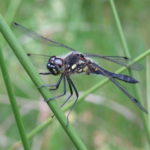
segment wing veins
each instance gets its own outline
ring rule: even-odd
[[[141,66],[138,64],[132,64],[131,66],[129,65],[130,59],[128,57],[120,56],[104,56],[95,54],[91,54],[87,53],[85,55],[88,57],[103,58],[101,59],[107,60],[120,65],[127,67],[131,69],[137,70],[141,69]]]
[[[109,78],[110,81],[111,79],[112,83],[113,83],[128,97],[132,102],[136,104],[138,108],[147,114],[148,112],[147,111],[138,100],[131,95],[129,93],[121,84],[106,73],[102,70],[101,69],[100,67],[96,66],[97,67],[98,67],[101,72],[103,72],[104,75]]]
[[[70,51],[76,51],[76,50],[66,45],[55,41],[42,36],[39,34],[29,29],[28,29],[25,27],[17,23],[13,23],[13,26],[17,29],[23,32],[28,36],[32,38],[40,41],[48,45],[48,46],[52,46],[61,47],[68,49]]]

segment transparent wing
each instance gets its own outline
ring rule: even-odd
[[[65,48],[70,51],[76,51],[76,50],[63,44],[47,38],[42,36],[37,33],[32,31],[33,30],[28,29],[25,27],[17,23],[13,23],[13,25],[14,27],[22,32],[23,32],[28,36],[34,39],[44,43],[45,44],[49,46],[53,46]]]
[[[102,55],[93,54],[85,53],[85,56],[90,57],[92,57],[104,59],[112,62],[123,66],[127,67],[131,69],[138,70],[139,70],[143,67],[141,65],[136,63],[130,66],[129,67],[129,63],[131,60],[129,58],[121,56],[100,56]]]
[[[36,33],[29,29],[28,29],[25,27],[17,23],[13,23],[13,25],[14,27],[22,32],[23,32],[28,36],[32,38],[40,41],[44,43],[49,46],[53,46],[65,48],[70,51],[76,51],[76,50],[61,43],[54,41],[50,39],[48,39]],[[126,57],[116,56],[103,56],[94,54],[90,54],[86,53],[84,55],[88,57],[103,58],[101,59],[107,60],[120,65],[125,66],[132,69],[136,70],[140,70],[142,67],[138,64],[134,64],[130,66],[128,65],[131,60],[130,59]]]
[[[50,57],[50,56],[47,55],[37,54],[28,53],[27,55],[29,56],[33,64],[40,70],[47,70],[47,64]]]
[[[148,112],[147,111],[138,100],[128,93],[128,92],[124,87],[123,88],[121,84],[114,79],[112,78],[108,78],[123,92],[133,103],[135,103],[136,104],[138,108],[147,114]]]
[[[101,69],[101,67],[99,67],[96,65],[96,69],[98,67],[100,71],[107,77],[108,77],[111,82],[112,80],[112,84],[113,82],[116,86],[117,87],[129,98],[132,102],[136,104],[138,108],[147,114],[148,113],[146,109],[143,107],[141,103],[128,92],[117,80],[113,78],[108,74]]]

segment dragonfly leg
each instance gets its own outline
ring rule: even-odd
[[[64,91],[63,94],[50,98],[45,101],[48,101],[54,100],[65,95],[66,93],[66,79],[64,75],[63,76],[64,87]]]
[[[76,104],[79,96],[78,92],[74,84],[70,78],[68,77],[67,76],[68,82],[71,86],[72,86],[74,90],[76,95],[76,99],[75,99],[74,103],[71,108],[67,115],[67,127],[69,124],[69,116]]]
[[[70,91],[70,95],[68,97],[65,101],[60,107],[62,107],[66,104],[73,94],[72,86],[71,85],[69,81],[68,82],[68,77],[67,80],[69,87]],[[55,115],[50,116],[53,118],[54,116]],[[67,123],[68,125],[68,122]]]
[[[65,75],[61,75],[61,76],[57,82],[57,83],[53,85],[49,85],[49,87],[55,87],[53,88],[48,89],[50,90],[57,90],[59,87],[62,80],[64,76]]]
[[[63,73],[59,79],[56,84],[45,84],[40,86],[39,88],[48,87],[54,87],[56,88],[52,88],[49,90],[54,90],[58,89],[60,84],[63,77]]]
[[[68,97],[65,101],[60,107],[62,107],[66,104],[73,94],[72,86],[71,85],[69,81],[68,82],[68,77],[67,80],[69,87],[70,91],[70,95]]]

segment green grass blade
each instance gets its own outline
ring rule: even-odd
[[[110,4],[113,12],[117,27],[117,29],[118,29],[121,40],[124,50],[125,55],[128,57],[132,56],[131,55],[126,41],[125,37],[120,21],[115,5],[114,0],[110,0]],[[150,134],[146,131],[148,131],[148,125],[146,121],[146,117],[142,114],[141,115],[143,122],[144,128],[147,138],[148,142],[150,138]],[[138,88],[135,88],[135,91],[138,98],[142,97],[141,96]],[[132,77],[133,75],[133,73],[130,69],[129,72]]]
[[[148,113],[150,114],[150,56],[147,57],[146,66],[146,72],[147,72],[146,76],[147,88],[146,86],[147,92],[146,90],[147,94],[147,101]],[[149,135],[150,133],[150,116],[149,114],[148,116],[148,123]]]
[[[23,145],[25,150],[30,150],[30,149],[26,135],[25,131],[21,117],[21,115],[20,115],[18,107],[15,96],[12,85],[10,79],[5,63],[4,58],[2,53],[2,49],[0,47],[0,64],[3,77],[6,87],[9,98],[11,105],[14,115],[17,125],[20,135]]]
[[[110,0],[111,7],[113,12],[114,17],[116,22],[117,28],[118,29],[121,40],[124,50],[124,52],[125,56],[130,57],[131,56],[128,48],[126,40],[124,35],[123,30],[121,26],[120,20],[115,6],[114,1],[115,0]]]
[[[37,87],[39,87],[44,84],[31,62],[30,60],[20,45],[12,32],[9,27],[4,20],[2,16],[0,16],[0,30],[2,33],[4,37],[9,44],[13,51],[24,68],[36,86]],[[66,127],[67,121],[67,120],[65,116],[55,101],[50,101],[48,102],[47,103],[49,107],[50,107],[57,119],[60,123],[72,141],[76,147],[77,149],[82,150],[86,150],[86,148],[85,146],[76,132],[71,125],[67,126]],[[45,99],[47,99],[51,97],[50,92],[47,88],[38,88],[39,91],[44,98]]]

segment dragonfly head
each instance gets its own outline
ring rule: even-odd
[[[63,60],[60,58],[55,56],[51,56],[49,60],[48,59],[47,68],[53,75],[57,75],[61,73],[62,73],[63,69]]]

